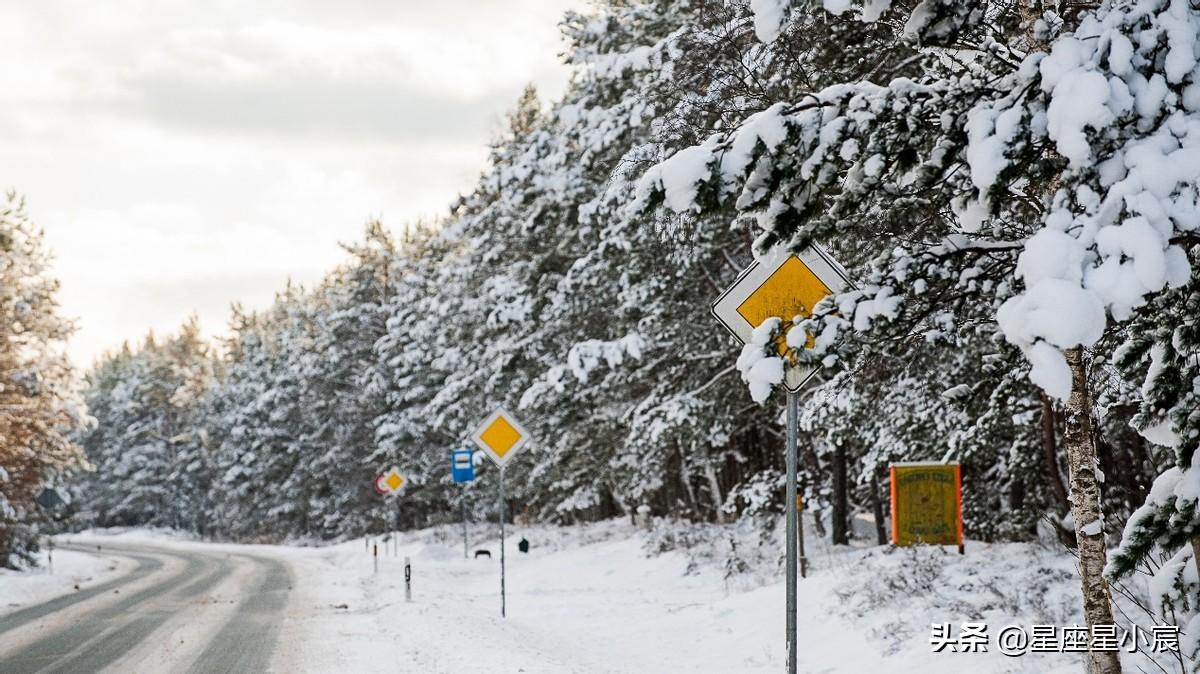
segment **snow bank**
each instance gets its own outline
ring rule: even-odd
[[[657,520],[649,533],[620,520],[575,527],[512,527],[509,532],[507,620],[499,617],[499,563],[495,528],[473,526],[471,550],[488,548],[491,559],[462,559],[461,530],[450,526],[403,534],[398,555],[382,557],[377,576],[362,541],[287,553],[297,570],[297,603],[315,609],[309,617],[285,628],[284,638],[294,647],[276,665],[288,671],[372,671],[381,662],[393,663],[397,672],[776,672],[784,665],[782,530],[740,525],[696,525]],[[808,545],[811,573],[799,583],[800,670],[842,672],[1078,672],[1081,664],[1077,654],[1036,654],[1014,659],[998,653],[931,653],[930,623],[986,621],[994,632],[1007,624],[1074,624],[1081,621],[1075,560],[1064,551],[1042,544],[987,545],[968,541],[965,557],[948,548],[833,547],[813,535],[810,522]],[[413,561],[413,602],[404,602],[403,557]],[[528,555],[517,551],[516,544],[523,536],[533,544]],[[1146,666],[1143,656],[1132,655],[1126,664]]]
[[[22,571],[0,569],[0,614],[4,614],[46,601],[58,596],[74,592],[77,586],[94,585],[116,577],[127,571],[130,565],[115,559],[56,548],[53,552],[53,566],[49,566],[48,551],[42,550],[38,556],[38,566]]]

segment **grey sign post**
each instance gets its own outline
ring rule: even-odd
[[[799,402],[798,393],[788,391],[787,398],[786,499],[786,586],[787,621],[786,626],[789,672],[794,674],[796,670],[797,653],[797,547],[799,514],[796,507],[797,483],[797,422]]]
[[[393,537],[394,539],[393,544],[394,556],[398,556],[398,548],[400,532],[402,527],[402,502],[400,499],[396,499],[395,528],[396,532]]]
[[[454,482],[463,485],[463,491],[460,500],[463,532],[464,550],[464,559],[468,558],[468,533],[467,522],[466,485],[475,479],[474,462],[474,451],[466,448],[451,450],[451,472]]]
[[[499,512],[500,534],[500,554],[501,576],[501,612],[502,618],[506,617],[506,593],[505,552],[505,512],[506,508],[504,482],[504,467],[501,466],[499,472]]]

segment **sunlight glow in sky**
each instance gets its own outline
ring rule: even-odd
[[[157,0],[43,0],[0,5],[0,37],[9,56],[0,62],[0,85],[6,93],[0,112],[0,187],[25,193],[33,220],[43,226],[55,255],[64,311],[81,325],[69,351],[80,366],[125,340],[137,341],[149,331],[169,332],[194,312],[209,335],[223,331],[233,301],[264,307],[289,278],[310,284],[344,257],[336,243],[356,239],[368,217],[381,216],[390,227],[444,211],[458,193],[468,190],[484,165],[488,142],[525,84],[533,81],[546,101],[560,94],[568,79],[557,24],[565,8],[585,9],[585,0],[339,0],[266,0],[261,2]]]

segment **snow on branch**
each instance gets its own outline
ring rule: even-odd
[[[645,348],[645,339],[640,335],[631,333],[619,339],[610,341],[600,340],[589,340],[576,344],[570,348],[567,358],[569,369],[580,382],[586,382],[590,373],[600,366],[602,362],[611,368],[621,365],[627,356],[639,361]]]
[[[963,2],[959,0],[922,0],[908,14],[903,31],[906,36],[927,45],[949,44],[955,37],[981,21],[985,15],[983,3]],[[749,0],[756,37],[764,43],[774,42],[785,29],[792,14],[804,5],[816,5],[815,0]],[[852,13],[856,19],[868,23],[879,21],[887,13],[901,10],[893,7],[892,0],[821,0],[819,4],[824,11],[837,17]]]
[[[1075,32],[1054,37],[1046,51],[1027,55],[1014,71],[1008,52],[989,61],[986,53],[969,65],[934,70],[919,82],[899,78],[883,85],[866,82],[834,85],[791,104],[777,104],[649,169],[639,182],[630,209],[637,216],[662,208],[682,214],[701,214],[729,207],[756,217],[763,232],[755,247],[798,242],[805,222],[824,220],[827,227],[858,228],[860,236],[873,237],[870,214],[853,209],[886,208],[901,194],[927,193],[929,202],[950,204],[955,217],[926,235],[943,239],[915,253],[973,255],[998,233],[983,230],[987,221],[1028,222],[1031,213],[1041,214],[1030,236],[1000,237],[996,251],[1007,250],[1027,239],[1000,283],[978,284],[979,303],[999,306],[995,317],[1008,340],[1023,349],[1033,367],[1031,378],[1051,395],[1062,399],[1071,392],[1062,350],[1094,345],[1108,329],[1109,318],[1124,321],[1156,294],[1185,285],[1192,271],[1182,242],[1200,230],[1200,67],[1197,62],[1200,11],[1183,2],[1146,0],[1115,4],[1082,16]],[[972,248],[945,247],[949,236],[974,234]],[[912,14],[948,11],[944,2],[923,2]],[[1030,183],[1034,176],[1054,182],[1054,188]]]

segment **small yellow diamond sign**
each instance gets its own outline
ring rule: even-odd
[[[783,320],[786,328],[796,316],[808,317],[819,301],[846,288],[848,284],[844,271],[823,251],[814,245],[794,254],[782,249],[774,250],[750,265],[712,305],[713,315],[742,343],[748,343],[754,330],[769,318],[777,317]],[[796,391],[817,371],[815,367],[787,367],[785,384],[789,391]]]
[[[390,497],[399,495],[407,483],[407,478],[400,472],[398,468],[394,466],[377,477],[375,484],[376,490],[381,494]]]
[[[529,440],[529,435],[516,419],[504,409],[498,409],[484,421],[476,431],[473,437],[474,442],[487,454],[496,465],[502,467]]]

